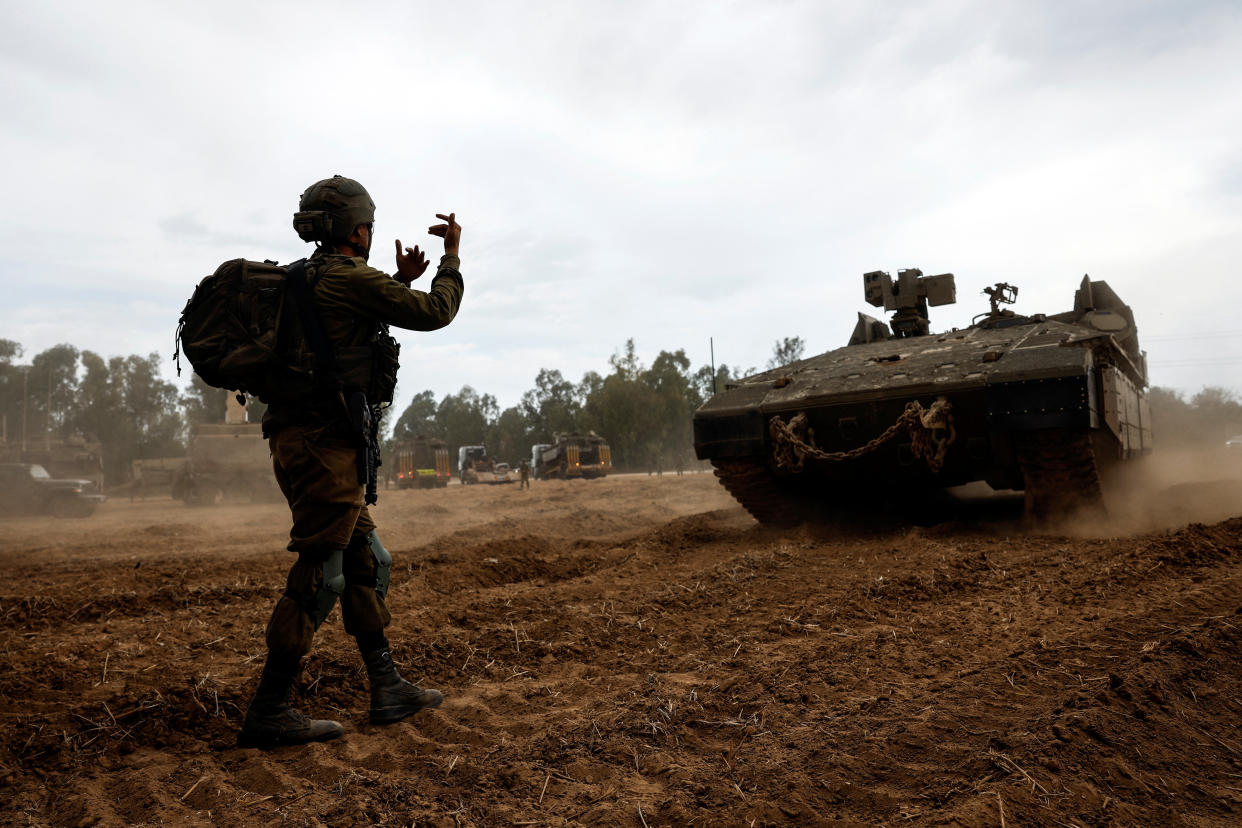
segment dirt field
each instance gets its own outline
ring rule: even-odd
[[[1152,465],[1143,488],[1114,502],[1114,524],[1024,531],[1018,498],[960,499],[943,522],[918,525],[873,520],[784,531],[760,529],[707,474],[565,482],[383,493],[376,515],[394,559],[393,652],[407,677],[446,692],[444,706],[391,727],[370,727],[361,661],[333,612],[306,667],[295,698],[304,711],[341,720],[348,733],[336,742],[264,752],[234,748],[235,733],[262,663],[262,630],[288,567],[284,505],[188,508],[167,500],[109,502],[91,519],[53,522],[28,517],[0,522],[0,797],[4,824],[103,825],[840,825],[1086,826],[1091,825],[1238,825],[1242,812],[1242,470],[1212,457]]]

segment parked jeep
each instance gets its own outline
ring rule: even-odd
[[[98,504],[105,500],[105,496],[101,494],[93,481],[82,479],[53,479],[40,464],[0,463],[0,513],[15,515],[51,514],[60,517],[87,517],[94,512]]]

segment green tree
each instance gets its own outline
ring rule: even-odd
[[[132,355],[123,359],[115,358],[110,362],[110,370],[119,373],[124,407],[133,430],[133,458],[144,458],[177,455],[185,449],[182,442],[183,424],[179,409],[180,398],[176,386],[160,377],[161,361],[158,354],[152,353],[145,357]]]
[[[23,402],[23,375],[24,367],[18,364],[23,352],[21,345],[13,340],[0,339],[0,415],[3,419],[3,430],[10,440],[19,439],[20,419]]]
[[[644,368],[637,355],[634,340],[630,339],[609,361],[612,372],[602,380],[585,401],[583,408],[582,423],[585,429],[592,430],[604,437],[612,449],[614,463],[620,467],[649,468],[656,462],[661,437],[658,429],[660,400],[652,389],[642,378]]]
[[[726,386],[757,372],[754,368],[744,370],[737,366],[732,366],[722,363],[715,367],[714,375],[710,365],[702,365],[693,375],[692,380],[695,388],[700,397],[704,400],[710,399],[714,394],[726,390]]]
[[[535,387],[524,393],[520,403],[524,418],[536,435],[549,440],[555,433],[578,430],[581,405],[575,386],[566,380],[559,370],[541,369],[535,380]]]
[[[501,412],[489,429],[486,443],[490,455],[515,466],[530,455],[530,448],[538,439],[532,428],[523,406],[518,405],[508,408]]]
[[[613,354],[609,359],[609,364],[613,371],[613,375],[626,380],[636,379],[642,370],[641,362],[637,356],[634,339],[630,338],[626,342],[622,350]]]
[[[576,387],[576,396],[583,406],[590,397],[601,389],[605,378],[597,372],[593,371],[589,371],[584,374],[582,379]]]
[[[134,453],[130,444],[133,435],[125,416],[122,389],[110,372],[109,363],[101,356],[89,350],[81,353],[83,373],[79,388],[79,405],[73,416],[73,424],[76,430],[94,437],[102,442],[105,480],[111,485],[127,480],[127,466]]]
[[[443,398],[436,410],[435,421],[438,432],[449,445],[450,456],[455,458],[457,448],[463,445],[477,445],[485,440],[490,424],[496,420],[499,413],[495,398],[489,394],[480,394],[467,384],[455,395],[448,395]]]
[[[785,366],[801,359],[805,348],[805,344],[801,337],[794,336],[775,341],[773,349],[773,354],[767,365],[768,370]]]
[[[28,379],[31,423],[30,427],[32,431],[54,438],[68,436],[69,422],[78,390],[78,369],[79,351],[71,345],[60,344],[41,352],[32,359]]]
[[[702,401],[690,372],[690,360],[682,349],[675,352],[661,351],[651,365],[642,375],[643,382],[653,394],[657,405],[653,411],[647,451],[653,457],[656,468],[684,468],[689,462],[693,444],[692,413]]]
[[[219,423],[224,421],[228,391],[209,386],[195,372],[192,376],[190,385],[180,399],[185,422],[190,426],[206,423]]]
[[[192,375],[190,385],[181,396],[179,401],[183,414],[183,419],[187,428],[192,430],[193,426],[204,423],[221,423],[225,420],[228,398],[232,392],[207,385],[196,373]],[[257,397],[246,395],[246,409],[247,422],[254,423],[261,422],[268,406]]]
[[[1198,422],[1198,432],[1210,442],[1225,439],[1242,430],[1242,406],[1234,392],[1219,386],[1207,386],[1193,396],[1191,400]]]
[[[173,384],[160,378],[160,361],[158,355],[114,357],[107,361],[95,353],[87,351],[80,355],[85,372],[79,387],[79,405],[71,421],[76,430],[95,435],[103,444],[105,477],[112,485],[128,478],[132,459],[183,454],[185,447],[181,440],[185,425],[179,410],[180,396]]]
[[[1185,401],[1180,393],[1172,389],[1160,387],[1151,387],[1147,394],[1152,423],[1153,437],[1160,445],[1167,446],[1185,444],[1188,440],[1194,418],[1194,412],[1191,406]]]
[[[1158,449],[1173,447],[1218,447],[1222,441],[1235,434],[1242,433],[1242,407],[1233,391],[1217,386],[1207,386],[1192,396],[1190,401],[1185,400],[1181,393],[1164,387],[1151,387],[1147,394],[1151,415],[1153,437]]]
[[[436,419],[437,409],[433,391],[425,390],[415,395],[394,423],[392,434],[392,441],[397,442],[418,436],[443,438],[444,436]]]

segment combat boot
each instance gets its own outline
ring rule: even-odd
[[[298,672],[299,660],[285,661],[269,655],[264,667],[259,685],[251,702],[238,737],[238,747],[268,749],[280,746],[297,745],[334,739],[343,735],[344,730],[338,722],[327,720],[313,720],[292,707],[288,702],[288,695]]]
[[[405,680],[399,675],[385,641],[383,647],[361,651],[370,680],[371,696],[369,719],[372,724],[388,724],[397,722],[424,709],[438,707],[443,700],[442,692],[434,689],[423,689]]]

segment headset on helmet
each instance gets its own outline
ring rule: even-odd
[[[300,238],[308,242],[338,242],[347,240],[357,226],[374,223],[375,205],[365,188],[357,181],[336,174],[332,178],[319,181],[307,188],[300,198],[299,211],[294,214],[293,225]]]

